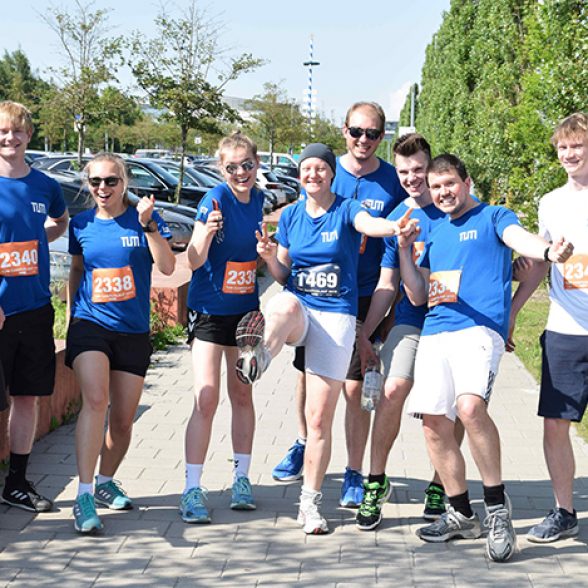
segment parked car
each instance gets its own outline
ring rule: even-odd
[[[299,195],[301,191],[301,185],[300,181],[296,178],[290,176],[277,171],[279,168],[275,167],[272,171],[280,183],[282,183],[296,191],[296,200]]]
[[[211,174],[206,174],[191,166],[184,166],[184,185],[190,187],[198,187],[210,189],[223,182],[223,179]],[[180,166],[178,162],[167,160],[160,160],[153,160],[156,163],[175,177],[179,182]]]
[[[264,169],[260,167],[257,172],[257,182],[260,187],[271,191],[277,196],[278,206],[286,205],[291,199],[293,190],[280,183],[275,175],[267,169]]]

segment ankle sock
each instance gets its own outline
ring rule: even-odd
[[[451,506],[454,509],[465,517],[470,518],[474,515],[470,504],[468,490],[462,494],[447,498]]]
[[[96,477],[96,485],[99,485],[107,483],[113,480],[113,476],[106,476],[99,474]]]
[[[186,481],[184,493],[193,488],[200,487],[203,468],[203,464],[190,464],[186,463]]]
[[[233,479],[235,482],[237,478],[243,476],[248,477],[250,467],[251,459],[251,454],[246,454],[234,453],[233,462]]]
[[[92,495],[94,490],[93,488],[93,484],[91,483],[83,483],[79,482],[78,486],[77,497],[81,496],[83,494],[87,493]]]
[[[487,506],[492,507],[490,506],[504,505],[506,500],[504,490],[504,483],[496,486],[483,486],[484,502]]]
[[[372,483],[376,482],[381,485],[385,485],[385,480],[386,478],[385,473],[375,475],[370,473],[368,476],[368,483]]]

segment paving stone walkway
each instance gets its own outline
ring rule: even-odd
[[[588,586],[588,476],[588,446],[578,439],[573,440],[577,459],[576,505],[582,525],[579,537],[546,546],[526,542],[525,532],[552,507],[551,491],[542,455],[541,422],[536,415],[537,385],[513,355],[504,357],[490,407],[502,436],[504,477],[513,505],[519,552],[507,563],[497,564],[486,559],[483,539],[432,545],[421,542],[413,533],[421,524],[423,492],[432,473],[418,421],[406,417],[387,465],[395,488],[391,499],[384,507],[384,521],[375,532],[361,532],[354,526],[354,511],[338,507],[338,499],[346,457],[343,426],[344,400],[340,400],[334,424],[333,455],[324,486],[324,512],[333,531],[329,536],[305,536],[295,522],[299,483],[280,484],[272,480],[271,470],[294,440],[296,433],[294,406],[295,372],[291,366],[292,350],[285,350],[254,389],[257,425],[251,474],[258,509],[249,513],[229,510],[231,477],[230,408],[225,392],[217,414],[203,483],[208,489],[213,525],[186,525],[179,519],[177,507],[183,486],[183,437],[192,402],[190,358],[187,346],[179,345],[155,355],[136,420],[132,445],[118,475],[137,507],[129,512],[100,511],[106,528],[100,537],[81,537],[74,532],[71,511],[76,491],[74,425],[64,426],[36,443],[29,471],[38,488],[56,500],[56,512],[37,516],[0,504],[0,586],[171,586],[360,586],[520,586],[537,587]],[[477,511],[483,516],[480,479],[466,449],[470,490]]]

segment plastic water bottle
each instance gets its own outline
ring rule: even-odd
[[[364,411],[374,411],[380,398],[383,382],[383,377],[381,371],[381,363],[379,353],[381,346],[381,342],[377,341],[373,346],[373,350],[377,357],[376,361],[370,361],[367,366],[365,373],[362,387],[361,406]]]

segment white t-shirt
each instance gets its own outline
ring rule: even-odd
[[[551,271],[550,309],[546,329],[555,332],[573,335],[588,335],[588,188],[581,190],[574,190],[567,184],[547,194],[541,199],[538,212],[539,222],[539,233],[548,240],[556,240],[563,237],[574,244],[574,255],[564,264],[552,264]]]

